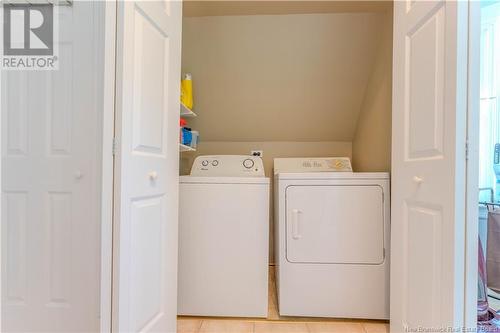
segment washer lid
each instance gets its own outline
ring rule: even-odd
[[[257,184],[270,185],[270,179],[266,177],[213,177],[191,176],[180,176],[180,184]]]
[[[324,158],[278,158],[274,159],[274,173],[293,172],[297,173],[308,172],[352,172],[352,168],[350,160],[348,157],[328,157]]]

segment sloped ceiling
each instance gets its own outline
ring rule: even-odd
[[[182,60],[183,71],[192,73],[194,82],[195,110],[199,116],[188,123],[194,129],[199,130],[202,140],[207,141],[352,141],[359,114],[379,43],[383,15],[376,13],[338,13],[334,14],[266,15],[184,18]]]

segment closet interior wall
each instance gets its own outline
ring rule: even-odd
[[[196,152],[181,153],[180,174],[188,174],[195,156],[213,154],[250,154],[250,150],[263,150],[266,176],[273,178],[273,159],[279,157],[309,157],[346,156],[352,159],[355,171],[390,171],[390,155],[392,61],[392,7],[383,11],[274,15],[196,16],[183,18],[182,72],[193,74],[195,112],[199,117],[188,119],[189,126],[200,133],[200,142]],[[270,263],[274,262],[272,216],[271,212],[270,235]]]

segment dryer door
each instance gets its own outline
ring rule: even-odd
[[[384,260],[384,229],[383,188],[377,185],[360,186],[356,185],[328,185],[324,186],[289,186],[286,191],[286,205],[287,215],[286,232],[287,236],[286,249],[287,261],[297,263],[366,264],[381,264]]]

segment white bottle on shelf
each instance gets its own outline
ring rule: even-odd
[[[197,131],[192,130],[191,132],[192,136],[191,144],[190,146],[195,149],[196,149],[198,143],[199,137],[199,132]]]

